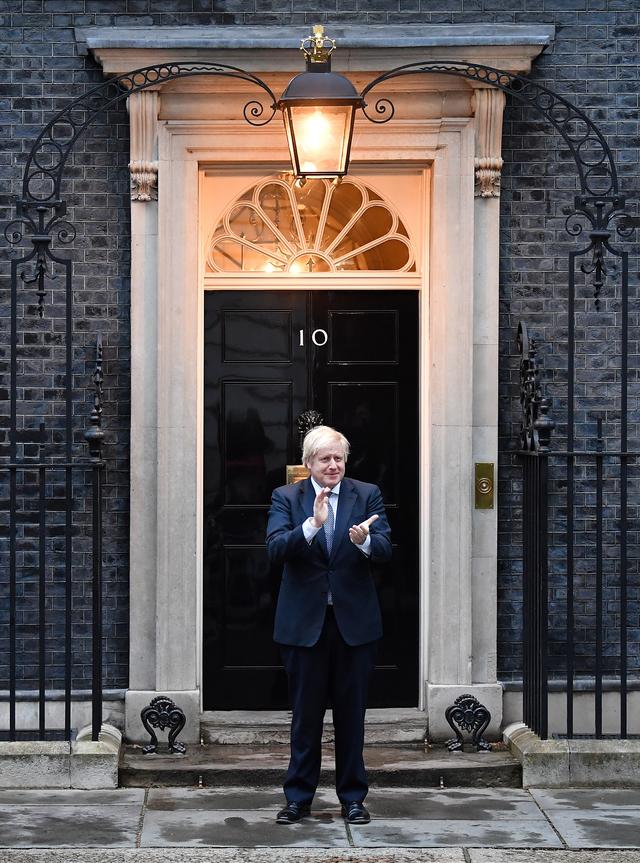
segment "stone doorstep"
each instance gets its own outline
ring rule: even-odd
[[[223,745],[187,746],[186,756],[171,755],[166,752],[166,744],[160,744],[159,754],[144,756],[140,746],[126,745],[122,750],[119,773],[120,787],[184,786],[197,787],[278,787],[282,782],[288,764],[289,748],[278,745]],[[508,751],[450,753],[443,747],[434,747],[425,752],[424,747],[374,746],[365,748],[365,758],[370,784],[379,787],[447,788],[452,787],[521,787],[521,768],[516,758]],[[333,749],[328,747],[323,750],[323,767],[319,785],[334,786]]]
[[[640,740],[602,739],[551,739],[543,740],[523,723],[519,722],[505,727],[502,737],[522,766],[522,788],[640,787]]]
[[[0,788],[5,789],[73,788],[78,789],[105,789],[118,787],[118,766],[122,737],[121,733],[113,726],[103,724],[98,741],[92,741],[91,726],[86,726],[80,730],[74,741],[36,741],[0,742]]]
[[[204,711],[201,716],[201,737],[204,744],[236,744],[240,745],[275,744],[289,745],[290,739],[291,713],[286,711]],[[422,745],[426,737],[427,725],[426,713],[415,708],[399,708],[395,709],[368,709],[365,722],[365,745],[391,744]],[[323,744],[333,743],[335,738],[330,709],[328,709],[324,726]]]

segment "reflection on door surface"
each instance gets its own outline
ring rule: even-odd
[[[286,465],[301,462],[295,420],[302,411],[312,408],[346,435],[352,445],[346,475],[380,485],[385,500],[394,544],[393,563],[373,570],[382,609],[385,633],[371,687],[370,706],[416,706],[418,699],[418,293],[413,291],[242,291],[212,291],[205,293],[204,372],[203,688],[205,709],[286,709],[287,701],[286,681],[271,633],[281,573],[268,563],[264,540],[271,490],[286,482]]]

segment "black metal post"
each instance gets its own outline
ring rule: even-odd
[[[596,529],[595,533],[596,549],[595,632],[595,735],[597,739],[602,738],[603,678],[603,515],[603,457],[604,443],[602,435],[602,416],[597,416],[596,465]]]
[[[520,400],[522,413],[520,435],[520,453],[523,463],[523,714],[525,723],[544,740],[548,735],[548,478],[548,464],[550,440],[555,424],[549,415],[550,401],[543,396],[535,341],[529,339],[525,322],[520,322],[518,329],[518,344],[521,356],[520,369]]]
[[[92,602],[93,606],[92,635],[92,740],[98,741],[102,722],[102,481],[104,466],[102,459],[102,447],[104,436],[101,426],[103,406],[103,348],[100,334],[96,346],[96,364],[93,378],[94,384],[94,405],[90,418],[90,426],[84,435],[89,447],[92,465],[93,519],[92,578]]]
[[[38,474],[39,496],[39,592],[38,596],[39,606],[38,618],[39,658],[39,739],[45,740],[46,712],[45,692],[46,682],[46,468],[44,462],[44,441],[45,425],[41,422],[40,429],[42,440],[39,448],[40,452]]]

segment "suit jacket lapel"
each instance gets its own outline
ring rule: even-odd
[[[351,524],[350,520],[352,511],[357,498],[357,492],[355,488],[348,479],[344,478],[342,481],[340,491],[338,498],[338,506],[336,518],[334,536],[331,553],[331,559],[335,557],[336,553],[343,542],[348,539],[348,528]]]

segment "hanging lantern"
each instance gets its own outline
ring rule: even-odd
[[[356,109],[364,106],[364,101],[347,78],[331,71],[331,55],[335,48],[335,41],[327,38],[321,25],[313,27],[313,35],[303,40],[301,48],[306,58],[307,70],[293,78],[279,100],[278,106],[282,111],[294,173],[298,178],[317,177],[334,178],[344,176],[348,170],[355,115]]]

